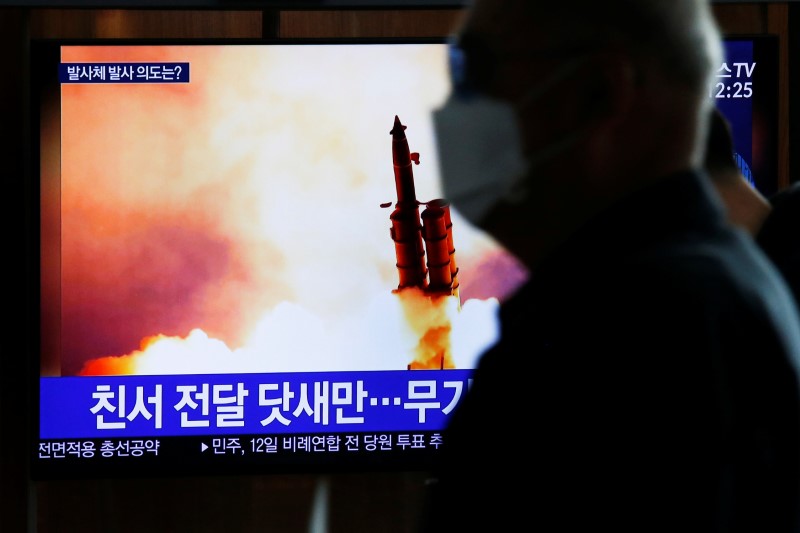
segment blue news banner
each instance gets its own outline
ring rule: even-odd
[[[61,84],[80,83],[190,83],[190,70],[188,62],[88,62],[84,63],[59,63],[59,79]]]
[[[441,445],[441,431],[471,385],[473,370],[354,371],[341,372],[48,377],[40,377],[40,428],[37,455],[42,469],[45,461],[52,469],[92,459],[101,461],[158,460],[171,457],[204,459],[225,456],[252,463],[271,456],[282,464],[303,464],[304,457],[328,455],[338,461],[355,459],[366,461],[364,454],[383,453],[383,459],[400,460],[408,454],[431,454]]]

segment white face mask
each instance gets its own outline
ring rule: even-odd
[[[472,224],[477,226],[489,210],[500,200],[521,201],[526,193],[524,184],[534,167],[562,152],[578,140],[581,132],[577,132],[550,144],[537,152],[524,154],[517,123],[515,108],[512,104],[477,94],[462,96],[452,92],[443,106],[433,112],[433,117],[443,194],[453,207]],[[583,58],[576,58],[560,68],[547,79],[529,91],[517,107],[522,109],[537,99],[558,82],[577,69]]]
[[[522,152],[515,114],[511,105],[482,96],[476,95],[468,99],[451,94],[446,103],[433,115],[443,194],[453,207],[472,224],[476,224],[499,199],[510,192],[514,185],[526,171],[526,165]]]

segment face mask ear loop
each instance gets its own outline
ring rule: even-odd
[[[539,165],[557,156],[579,140],[585,132],[582,128],[575,132],[552,144],[535,154],[526,154],[526,170],[517,176],[512,182],[504,197],[507,202],[517,204],[524,202],[530,193],[529,182],[532,170]],[[562,65],[553,73],[536,87],[527,92],[525,96],[515,105],[516,110],[520,111],[531,105],[558,84],[574,73],[589,60],[589,55],[585,54],[573,58]]]
[[[572,58],[561,65],[548,77],[537,86],[529,90],[519,101],[514,104],[518,110],[522,110],[531,105],[562,81],[566,79],[577,71],[581,67],[589,61],[589,54],[584,54]]]
[[[529,183],[536,168],[563,153],[582,139],[589,130],[588,128],[581,128],[566,135],[559,140],[549,145],[537,152],[526,156],[527,168],[511,184],[504,197],[507,202],[513,204],[518,204],[524,202],[530,194]]]

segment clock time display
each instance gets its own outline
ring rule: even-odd
[[[715,98],[751,98],[753,94],[752,82],[738,82],[730,83],[718,82],[713,85],[711,92],[712,92],[711,96]]]

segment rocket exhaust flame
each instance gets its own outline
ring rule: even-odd
[[[418,340],[417,344],[413,350],[414,360],[406,367],[410,370],[423,369],[448,369],[457,367],[453,355],[452,336],[453,326],[460,311],[458,299],[452,295],[428,292],[416,287],[412,287],[394,291],[400,300],[405,316],[405,320]]]

